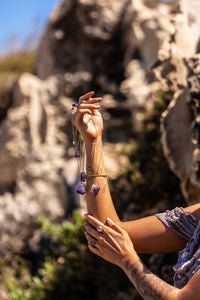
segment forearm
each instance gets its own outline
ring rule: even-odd
[[[103,152],[102,139],[100,135],[95,141],[91,142],[85,142],[86,150],[86,162],[87,184],[87,189],[86,198],[87,202],[88,212],[100,220],[100,221],[105,222],[106,218],[109,217],[114,221],[117,222],[119,221],[116,211],[113,204],[110,192],[107,178],[106,169],[104,163]],[[91,188],[93,184],[97,184],[100,188],[99,193],[95,196],[91,194]]]
[[[124,261],[124,264],[122,268],[133,284],[143,298],[145,300],[173,300],[177,299],[178,293],[180,290],[170,285],[149,271],[139,258],[136,260],[131,258]]]

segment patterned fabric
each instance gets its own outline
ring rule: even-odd
[[[170,211],[168,209],[165,213],[156,214],[156,217],[160,220],[173,231],[182,237],[188,240],[186,247],[180,252],[177,263],[174,267],[175,274],[174,277],[174,287],[181,288],[185,286],[189,280],[200,268],[200,220],[195,216],[191,213],[187,212],[182,208],[177,208]]]

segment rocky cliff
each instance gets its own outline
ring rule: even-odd
[[[36,54],[33,74],[25,73],[19,79],[12,92],[12,103],[4,114],[0,127],[0,213],[1,235],[0,246],[18,252],[27,250],[37,244],[38,237],[35,224],[38,216],[43,214],[54,220],[62,220],[77,206],[85,211],[85,202],[74,194],[74,187],[77,181],[77,163],[74,157],[74,149],[72,143],[71,116],[70,112],[72,103],[77,101],[79,96],[89,90],[95,90],[97,95],[103,96],[102,112],[105,123],[104,139],[106,164],[111,179],[117,179],[129,163],[126,156],[119,149],[121,143],[128,143],[137,136],[144,126],[143,120],[146,113],[150,111],[157,99],[157,91],[161,89],[172,92],[174,97],[162,118],[162,140],[164,152],[171,168],[180,180],[184,197],[190,203],[199,201],[199,132],[198,121],[200,56],[199,55],[199,7],[187,0],[182,0],[177,4],[166,5],[157,1],[122,0],[63,0],[52,13]]]

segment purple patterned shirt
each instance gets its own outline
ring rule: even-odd
[[[154,215],[160,220],[168,227],[182,237],[189,241],[186,246],[179,254],[178,260],[176,264],[173,268],[175,272],[174,279],[174,287],[181,288],[185,286],[189,280],[200,268],[200,220],[196,216],[191,213],[187,212],[181,207],[177,207],[171,211],[167,210],[166,212]]]

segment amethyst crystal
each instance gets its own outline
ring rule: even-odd
[[[100,189],[99,185],[97,184],[93,184],[91,188],[91,194],[95,196],[97,195]]]
[[[85,194],[86,191],[85,186],[83,183],[79,183],[76,187],[76,191],[77,193],[82,195]]]
[[[81,182],[85,182],[86,178],[86,174],[83,170],[80,174],[80,180]]]
[[[75,153],[75,157],[80,157],[80,153],[78,149]]]
[[[78,109],[78,105],[77,104],[73,104],[72,107],[71,112],[74,116],[75,115]]]

